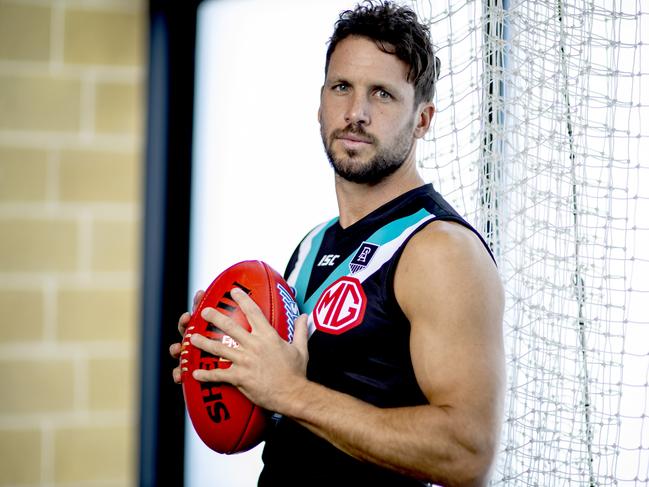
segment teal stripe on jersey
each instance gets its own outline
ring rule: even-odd
[[[391,222],[378,230],[364,241],[381,246],[399,237],[406,229],[432,214],[425,209],[422,209],[413,214]],[[341,277],[350,273],[349,264],[360,248],[359,245],[345,260],[341,262],[323,282],[317,290],[304,303],[300,303],[300,310],[304,313],[311,313],[319,297],[328,286]],[[316,249],[311,262],[312,265],[323,236],[324,232],[321,233],[319,242],[317,247],[313,246],[311,250]],[[312,269],[305,264],[301,270],[300,275],[306,269]]]
[[[325,224],[318,233],[311,240],[311,246],[303,264],[299,270],[295,285],[296,295],[296,300],[301,310],[304,303],[309,276],[325,233],[332,225],[338,221],[338,216]]]

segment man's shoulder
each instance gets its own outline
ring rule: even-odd
[[[398,303],[413,326],[420,324],[441,323],[460,313],[470,315],[489,314],[489,316],[500,316],[504,303],[504,292],[501,279],[490,253],[481,239],[474,231],[459,223],[444,221],[434,221],[421,230],[407,245],[395,273],[394,290]],[[492,320],[495,326],[500,326],[498,320]],[[476,321],[476,326],[482,322]]]
[[[471,228],[455,221],[435,220],[426,225],[406,245],[396,270],[394,285],[397,299],[401,302],[404,297],[434,293],[445,294],[461,288],[468,288],[477,285],[496,288],[501,286],[500,277],[491,254],[481,237]],[[422,293],[422,289],[428,290]]]
[[[442,262],[470,257],[480,260],[493,260],[484,242],[475,231],[468,226],[457,221],[436,219],[427,224],[408,242],[404,254],[408,254],[417,259],[434,259]]]

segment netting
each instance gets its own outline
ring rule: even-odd
[[[497,256],[507,295],[505,326],[508,372],[507,399],[500,454],[493,475],[492,485],[649,485],[649,212],[649,27],[649,5],[640,1],[597,0],[593,1],[500,0],[431,2],[411,1],[419,16],[428,23],[442,63],[434,125],[418,155],[423,173],[488,239]]]

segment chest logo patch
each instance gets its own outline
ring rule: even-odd
[[[355,327],[362,322],[367,304],[367,299],[361,284],[357,277],[343,276],[326,288],[319,298],[313,310],[313,317],[317,329],[326,333],[338,335]]]
[[[349,264],[349,266],[351,273],[355,273],[367,267],[367,266],[374,255],[379,246],[375,244],[367,242],[363,242],[358,250]]]

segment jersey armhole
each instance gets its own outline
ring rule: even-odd
[[[432,222],[439,221],[445,221],[454,222],[460,224],[478,236],[494,262],[495,264],[495,259],[488,245],[478,231],[473,228],[470,224],[461,218],[452,216],[438,216],[424,222],[411,233],[396,252],[394,258],[390,261],[386,282],[386,295],[389,303],[394,303],[394,307],[391,311],[403,318],[407,322],[409,322],[398,301],[396,295],[394,288],[394,280],[397,267],[403,252],[411,238]]]

